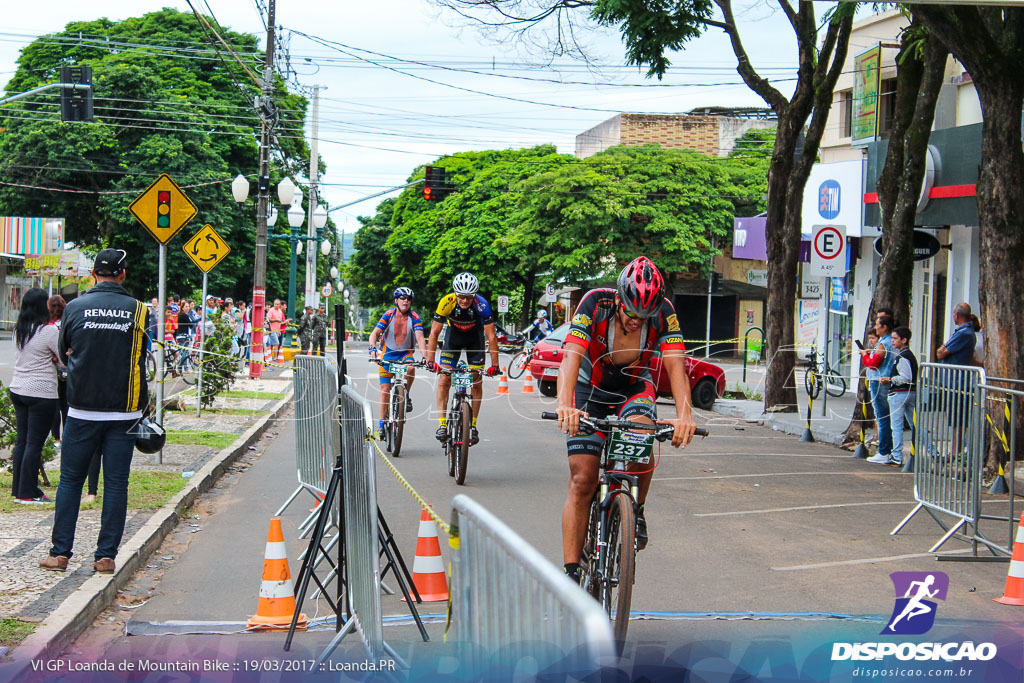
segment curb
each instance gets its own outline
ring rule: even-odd
[[[800,437],[803,433],[805,425],[793,425],[781,420],[777,420],[770,414],[763,413],[755,416],[744,411],[743,407],[726,403],[719,398],[711,409],[716,413],[757,423],[761,425],[786,434]],[[813,434],[816,442],[841,447],[845,441],[845,437],[842,432],[838,433],[812,429]]]
[[[16,679],[20,670],[30,667],[30,661],[55,658],[63,648],[84,632],[100,613],[112,604],[118,591],[125,586],[181,519],[181,512],[215,484],[230,465],[265,432],[269,425],[281,415],[292,401],[293,389],[273,407],[270,413],[244,432],[235,442],[218,453],[192,477],[189,484],[156,512],[118,551],[116,572],[112,575],[96,574],[87,580],[41,623],[39,627],[10,653],[12,670],[4,671],[3,679],[13,674]]]

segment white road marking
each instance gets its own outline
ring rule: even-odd
[[[655,478],[656,481],[681,480],[729,479],[734,478],[751,478],[775,476],[793,476],[816,475],[840,475],[859,474],[859,471],[840,472],[834,471],[825,471],[815,472],[794,472],[772,473],[750,474],[723,475],[701,476],[677,477],[665,477]]]
[[[884,557],[870,558],[802,565],[783,567],[772,567],[771,569],[775,571],[785,571],[828,568],[842,566],[887,562],[928,557],[931,557],[937,554],[942,555],[949,555],[966,553],[971,552],[971,548],[952,551],[946,551],[938,553],[920,553],[900,555]]]
[[[729,516],[797,511],[862,506],[885,505],[912,505],[914,501],[880,501],[878,502],[860,502],[837,504],[814,505],[780,508],[707,513],[695,513],[694,517],[706,517]]]

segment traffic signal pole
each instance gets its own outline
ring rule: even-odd
[[[259,172],[257,198],[256,237],[252,305],[252,332],[250,354],[250,379],[260,379],[262,374],[266,286],[266,269],[268,234],[268,209],[270,184],[269,171],[269,151],[273,118],[273,64],[275,13],[275,0],[268,0],[267,45],[260,106],[261,120],[261,136],[259,152]]]

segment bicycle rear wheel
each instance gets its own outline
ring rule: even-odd
[[[608,541],[604,574],[601,595],[602,604],[612,620],[615,638],[621,650],[621,644],[625,639],[629,624],[631,597],[635,568],[635,517],[632,501],[627,495],[616,495],[608,515]]]
[[[839,375],[828,375],[825,379],[825,389],[828,394],[834,397],[841,397],[845,394],[847,386],[845,378]]]
[[[468,462],[468,455],[471,438],[472,410],[469,401],[465,400],[459,404],[458,431],[454,434],[457,441],[455,445],[455,478],[458,485],[464,484],[467,472]]]
[[[398,384],[392,388],[391,397],[391,419],[392,441],[392,453],[395,457],[399,457],[401,449],[405,418],[405,402],[406,398],[404,385]]]
[[[514,355],[508,367],[508,377],[511,379],[518,379],[523,375],[529,360],[526,353],[521,351]]]
[[[147,381],[152,382],[156,375],[156,361],[153,353],[151,351],[147,353],[146,364]]]

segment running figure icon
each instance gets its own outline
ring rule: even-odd
[[[932,612],[934,603],[924,603],[924,598],[934,598],[941,589],[929,590],[935,581],[935,576],[929,573],[924,580],[911,582],[904,596],[909,599],[902,611],[890,623],[887,627],[888,631],[895,633],[895,625],[906,616],[907,622],[914,617]],[[911,593],[915,593],[912,597]]]

